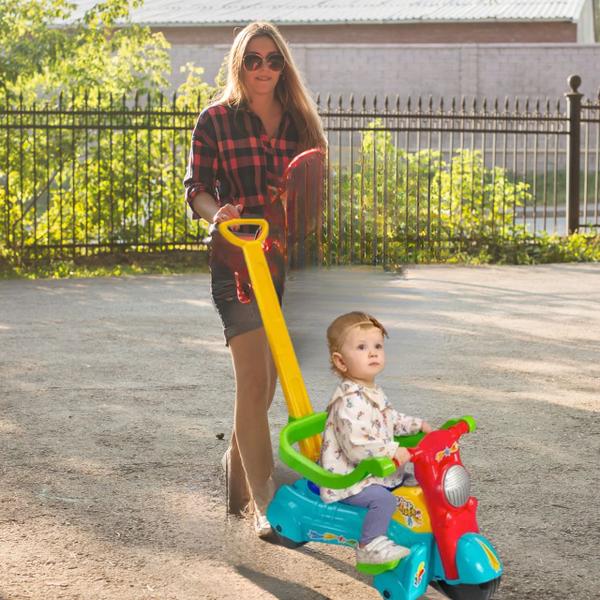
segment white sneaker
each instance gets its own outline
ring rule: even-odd
[[[264,514],[258,510],[255,505],[254,514],[254,527],[256,532],[259,537],[263,538],[268,536],[272,533],[272,529],[270,524],[265,514]]]
[[[383,564],[402,559],[410,554],[410,549],[396,544],[386,536],[378,536],[368,544],[362,548],[356,546],[356,559],[357,563],[368,564]]]

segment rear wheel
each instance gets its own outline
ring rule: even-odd
[[[272,531],[272,541],[277,544],[291,549],[299,548],[307,543],[306,541],[296,542],[282,535],[278,532],[275,526]]]
[[[495,579],[481,584],[464,584],[452,585],[443,581],[432,581],[430,585],[442,593],[452,600],[490,600],[499,588],[501,577]]]

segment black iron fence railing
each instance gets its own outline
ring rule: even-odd
[[[599,225],[600,101],[583,102],[579,76],[571,76],[565,100],[553,101],[510,100],[490,102],[401,100],[367,101],[317,100],[329,141],[323,202],[322,227],[318,227],[318,258],[328,263],[387,263],[442,259],[484,241],[496,243],[535,238],[543,232],[565,234],[576,231],[596,232]],[[184,206],[182,182],[187,162],[191,131],[199,108],[184,106],[179,98],[116,99],[98,94],[80,99],[62,97],[56,105],[25,104],[22,98],[0,97],[0,249],[12,260],[21,261],[129,250],[203,249],[204,225],[188,220]]]
[[[0,237],[3,245],[22,257],[74,255],[121,249],[153,249],[194,248],[201,244],[202,229],[184,217],[182,179],[185,171],[191,130],[195,116],[192,110],[178,108],[177,97],[168,103],[164,98],[154,105],[148,98],[143,104],[137,96],[132,104],[99,94],[79,102],[61,97],[56,106],[24,105],[21,99],[0,107],[0,201],[4,222]]]

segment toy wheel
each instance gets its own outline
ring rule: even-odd
[[[452,585],[442,581],[432,581],[431,586],[453,600],[490,600],[499,588],[501,577],[495,579],[481,584],[464,584]]]
[[[290,539],[282,535],[274,528],[273,528],[272,532],[272,536],[273,542],[277,544],[291,549],[295,549],[304,545],[308,542],[305,541],[297,542]]]

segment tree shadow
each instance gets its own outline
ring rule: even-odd
[[[280,600],[288,600],[292,599],[305,600],[331,600],[331,598],[320,593],[306,586],[294,582],[286,581],[259,571],[254,570],[244,565],[236,565],[234,568],[240,575]]]

